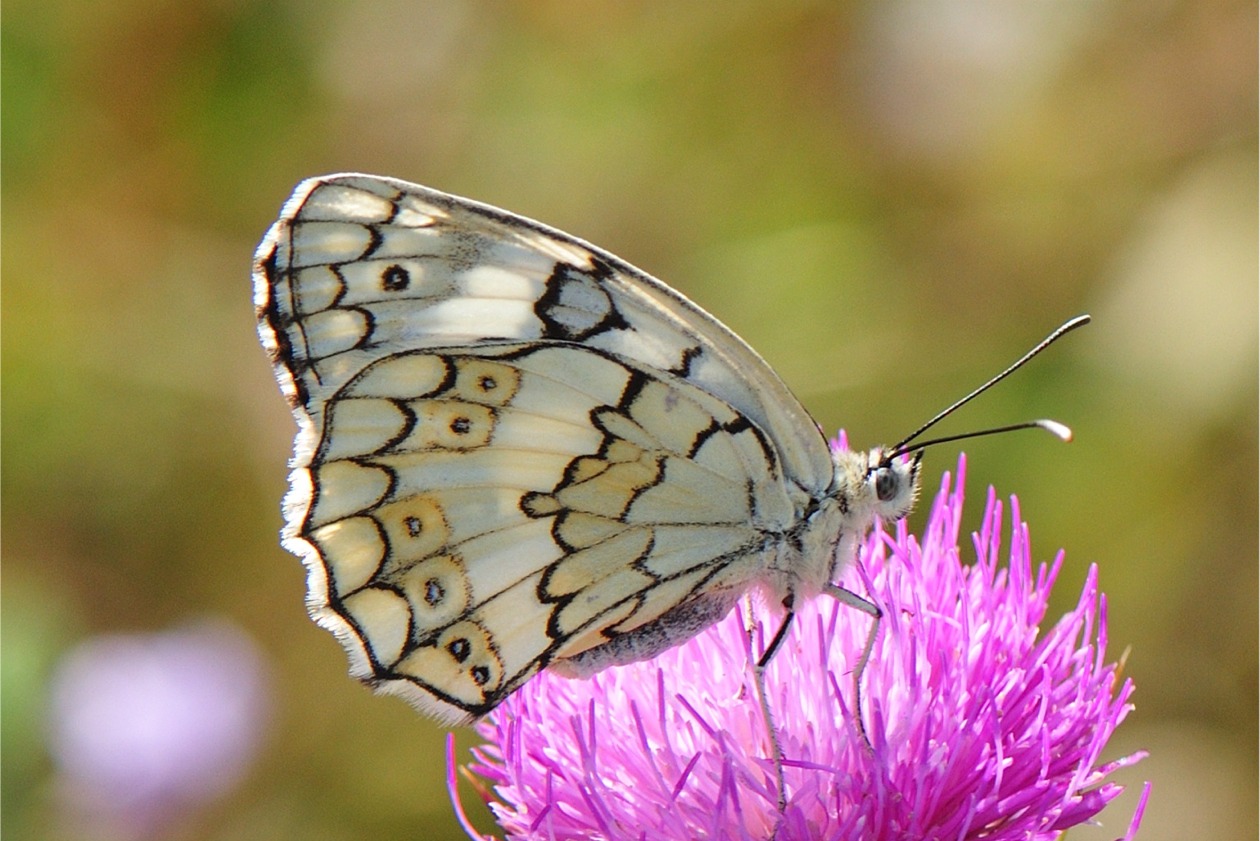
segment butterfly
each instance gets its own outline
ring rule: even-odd
[[[788,614],[767,655],[780,643],[797,602],[826,592],[879,618],[875,605],[833,584],[876,519],[895,520],[910,511],[918,488],[919,458],[896,448],[833,452],[820,428],[765,361],[732,331],[675,290],[597,246],[507,211],[392,178],[342,173],[302,181],[258,247],[252,272],[259,335],[298,424],[281,540],[307,567],[307,609],[347,650],[353,675],[447,723],[467,723],[487,713],[543,668],[576,677],[652,656],[697,634],[729,613],[740,597],[757,590]]]

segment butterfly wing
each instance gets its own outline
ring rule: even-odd
[[[448,721],[484,714],[540,668],[656,626],[656,643],[645,640],[641,656],[723,613],[808,505],[830,485],[834,468],[824,439],[808,415],[764,361],[720,323],[665,285],[591,245],[512,214],[399,181],[357,174],[311,179],[299,186],[259,248],[254,269],[259,332],[299,423],[283,540],[307,564],[309,610],[348,648],[354,674]]]

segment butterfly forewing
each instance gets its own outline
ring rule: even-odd
[[[720,617],[832,480],[833,463],[820,431],[765,363],[726,328],[672,290],[607,253],[529,220],[400,181],[346,174],[301,184],[258,250],[254,275],[261,334],[300,425],[285,513],[285,544],[307,563],[310,612],[347,646],[355,674],[449,721],[482,715],[543,666],[570,664],[576,674],[652,654]]]
[[[822,434],[799,402],[755,351],[715,319],[670,288],[610,254],[559,231],[500,210],[401,181],[364,175],[340,175],[308,180],[299,186],[259,249],[258,269],[273,280],[260,279],[255,301],[271,324],[264,329],[289,342],[288,355],[300,384],[310,391],[313,403],[323,400],[380,353],[497,340],[578,342],[677,375],[722,398],[763,429],[774,431],[774,446],[789,476],[811,489],[828,486],[834,470]]]

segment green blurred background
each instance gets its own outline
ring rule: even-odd
[[[1119,777],[1132,788],[1083,839],[1122,835],[1142,780],[1155,784],[1142,839],[1255,837],[1257,777],[1257,8],[1248,0],[1156,3],[900,0],[863,3],[318,2],[9,0],[0,23],[3,82],[3,833],[7,839],[69,837],[57,769],[44,746],[48,678],[67,649],[97,633],[164,630],[203,616],[225,617],[251,634],[265,655],[272,710],[258,759],[241,785],[168,831],[182,839],[460,838],[444,790],[443,731],[394,699],[377,698],[348,678],[340,646],[305,618],[301,567],[275,540],[293,425],[255,337],[248,268],[254,247],[298,179],[347,169],[391,175],[509,208],[598,243],[681,289],[740,333],[775,366],[826,428],[846,427],[857,446],[894,440],[1009,361],[1063,318],[1088,310],[1097,321],[946,425],[946,432],[1049,415],[1076,427],[1076,444],[1027,433],[968,443],[972,525],[986,484],[1019,496],[1040,558],[1067,548],[1058,607],[1074,604],[1088,564],[1097,562],[1109,601],[1111,658],[1127,654],[1137,707],[1112,744],[1112,757],[1145,747],[1153,756]],[[948,445],[928,456],[928,488],[956,459]]]

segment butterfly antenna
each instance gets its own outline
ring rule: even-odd
[[[929,440],[911,445],[913,441],[933,426],[1013,373],[1067,333],[1090,322],[1091,316],[1084,314],[1071,319],[1057,328],[1007,368],[933,417],[888,451],[886,458],[890,460],[904,454],[917,451],[936,444],[1027,428],[1040,428],[1048,431],[1065,441],[1071,441],[1072,433],[1068,427],[1055,421],[1042,419]]]

